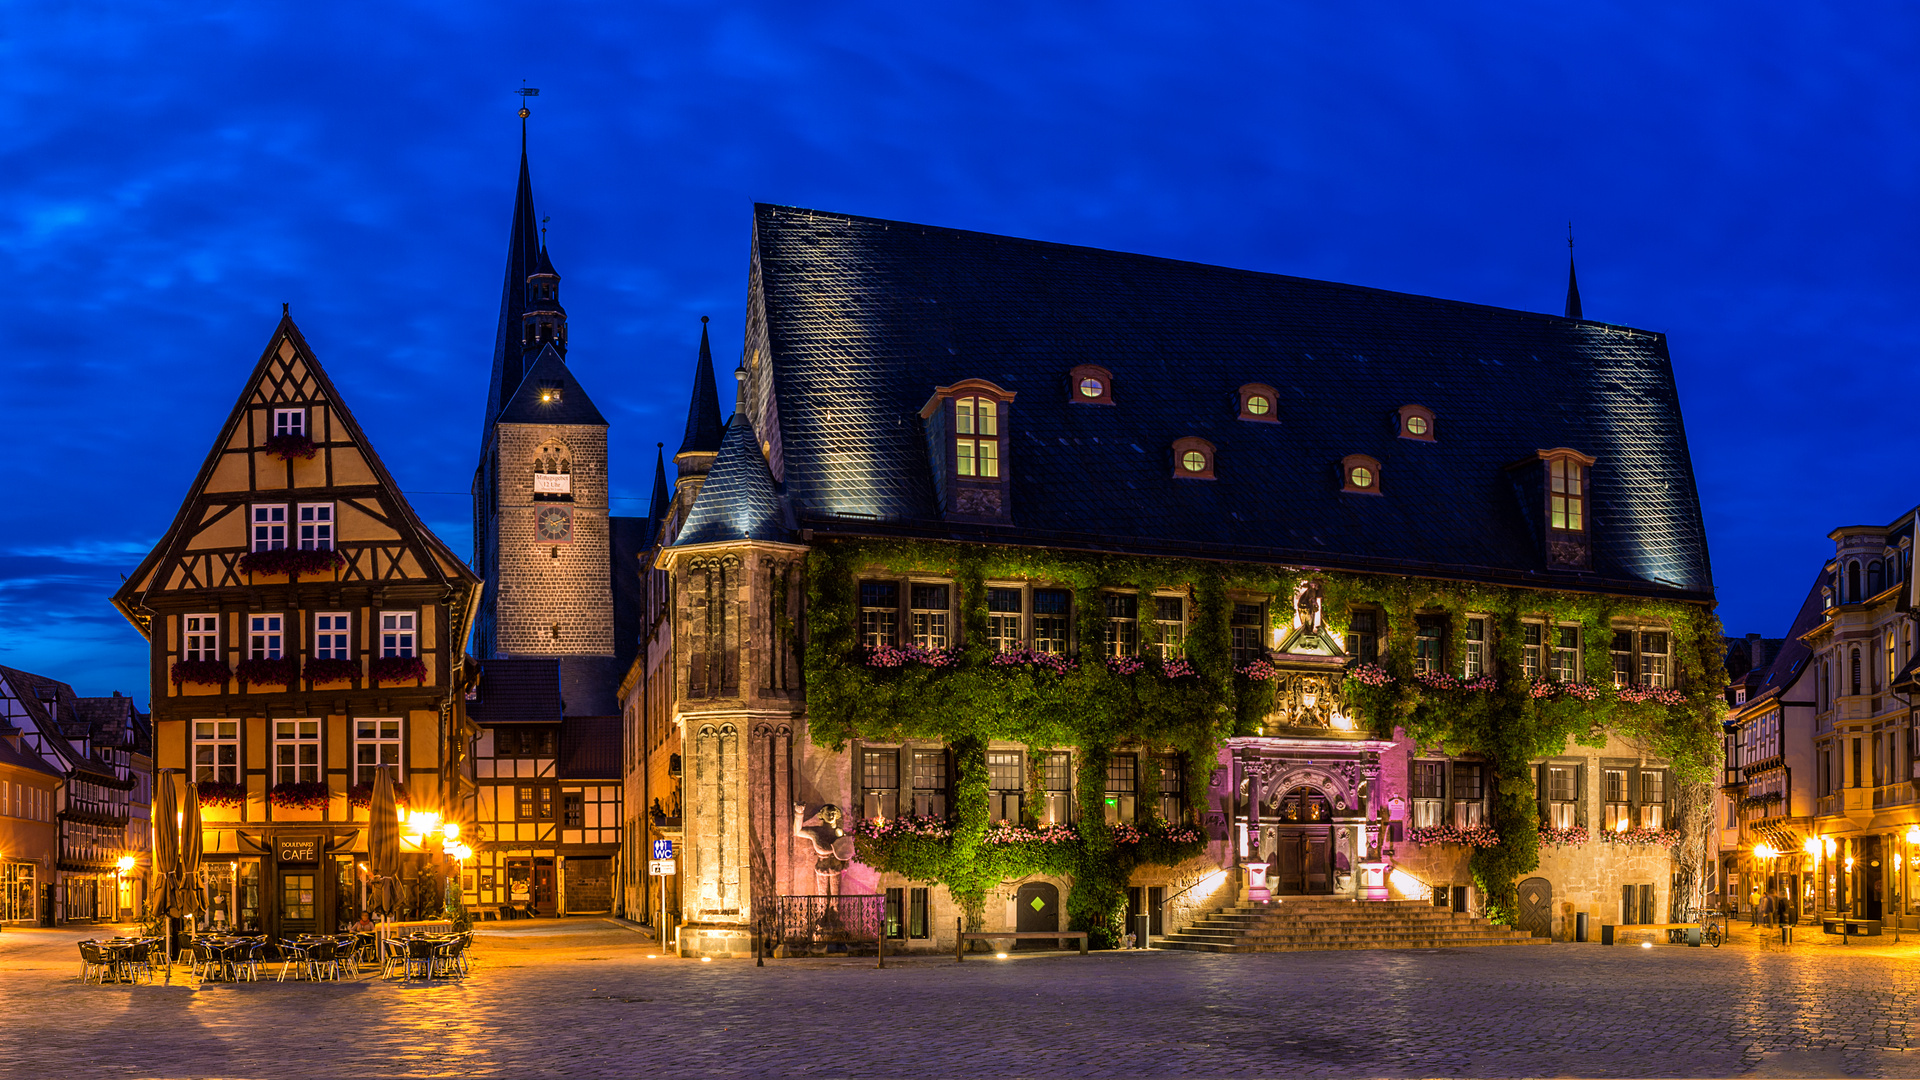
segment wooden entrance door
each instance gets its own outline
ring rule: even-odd
[[[532,902],[536,914],[543,917],[550,917],[557,914],[557,895],[555,885],[555,867],[553,858],[536,858],[533,863],[532,872]]]
[[[1276,855],[1269,875],[1272,891],[1285,895],[1326,894],[1332,892],[1331,865],[1332,836],[1330,827],[1283,827],[1278,830]]]
[[[1060,930],[1058,890],[1053,884],[1042,882],[1030,882],[1020,886],[1016,894],[1016,932],[1048,932]]]
[[[1551,937],[1552,897],[1552,886],[1546,878],[1534,877],[1522,882],[1518,887],[1519,904],[1517,927],[1539,938]]]

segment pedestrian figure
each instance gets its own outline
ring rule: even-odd
[[[1753,883],[1750,887],[1749,895],[1750,917],[1750,925],[1758,928],[1761,912],[1762,894],[1758,885]]]
[[[1766,889],[1761,916],[1763,926],[1770,927],[1775,926],[1774,919],[1777,905],[1779,900],[1774,883],[1769,882]]]

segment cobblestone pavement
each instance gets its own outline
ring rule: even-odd
[[[1228,956],[1157,952],[952,959],[824,960],[701,963],[658,956],[642,935],[609,920],[487,924],[471,980],[429,986],[379,982],[84,987],[78,980],[77,930],[0,932],[0,1076],[839,1076],[1332,1076],[1920,1076],[1920,1034],[1908,1024],[1920,995],[1920,945],[1761,947],[1750,939],[1719,950],[1558,945],[1512,948]]]

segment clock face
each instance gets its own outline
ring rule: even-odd
[[[565,507],[546,507],[538,511],[536,518],[536,527],[539,539],[543,542],[556,543],[570,542],[572,521],[571,508]]]

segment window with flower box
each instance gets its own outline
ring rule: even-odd
[[[1185,611],[1184,598],[1177,596],[1157,596],[1153,598],[1155,645],[1162,661],[1184,656],[1185,622]]]
[[[344,661],[349,659],[349,615],[345,613],[316,613],[315,618],[315,631],[313,653],[315,659],[337,660]]]
[[[288,508],[285,504],[251,505],[251,537],[250,550],[255,552],[285,549],[288,545]]]
[[[915,584],[910,587],[910,621],[913,643],[917,647],[934,650],[945,650],[949,644],[949,586],[942,584]]]
[[[1131,823],[1136,820],[1138,773],[1138,760],[1135,754],[1112,754],[1108,760],[1105,790],[1105,815],[1108,824]]]
[[[1451,766],[1452,798],[1452,823],[1459,828],[1475,827],[1486,823],[1485,767],[1482,763],[1454,761]]]
[[[194,778],[196,783],[239,784],[239,722],[232,720],[195,720],[194,725]]]
[[[416,640],[416,612],[381,612],[381,656],[393,658],[407,658],[415,656]]]
[[[1412,826],[1416,828],[1428,828],[1443,825],[1446,800],[1446,762],[1442,760],[1417,760],[1412,763]]]
[[[1642,769],[1639,773],[1639,795],[1638,816],[1639,826],[1644,829],[1664,829],[1666,794],[1665,775],[1663,770],[1653,769]]]
[[[1416,620],[1414,667],[1416,672],[1444,672],[1444,636],[1447,617],[1443,615],[1419,615]]]
[[[1266,656],[1265,637],[1265,604],[1235,602],[1233,606],[1230,627],[1230,642],[1233,667],[1240,668]]]
[[[1105,654],[1110,657],[1129,657],[1138,655],[1138,597],[1130,594],[1106,593],[1103,597],[1108,621],[1105,633]]]
[[[1362,663],[1377,664],[1379,660],[1378,639],[1380,615],[1372,609],[1359,609],[1351,612],[1345,646],[1349,658]]]
[[[320,724],[317,720],[279,720],[274,722],[274,784],[315,783],[320,782]]]
[[[1462,662],[1464,675],[1470,681],[1489,673],[1488,656],[1487,618],[1472,616],[1466,619],[1462,646]]]
[[[300,550],[333,550],[334,507],[332,503],[298,504],[298,546]]]
[[[1605,768],[1603,772],[1603,785],[1604,799],[1603,818],[1604,828],[1609,832],[1624,831],[1632,826],[1631,794],[1628,769],[1623,768]]]
[[[1613,632],[1610,653],[1612,661],[1614,686],[1620,688],[1631,686],[1666,687],[1671,684],[1670,651],[1670,636],[1665,630],[1640,630],[1615,628]]]
[[[381,767],[395,767],[396,774],[401,763],[401,721],[396,718],[355,718],[355,785],[373,785]]]
[[[992,752],[988,753],[990,820],[1018,823],[1021,819],[1025,784],[1024,754],[1015,752]]]
[[[183,617],[184,633],[182,659],[197,662],[215,662],[223,659],[219,641],[219,616],[208,614],[204,615],[188,615]]]
[[[248,617],[249,631],[249,658],[256,660],[281,658],[283,646],[283,615],[253,615]]]
[[[1063,656],[1068,650],[1071,595],[1070,590],[1056,589],[1035,589],[1033,593],[1033,647],[1036,651]]]
[[[1585,824],[1585,816],[1580,807],[1584,766],[1572,763],[1549,763],[1539,766],[1539,794],[1542,821],[1549,829],[1568,830]]]
[[[1045,754],[1042,762],[1043,774],[1043,787],[1045,803],[1042,809],[1041,820],[1043,824],[1066,824],[1073,821],[1072,808],[1073,777],[1070,753],[1065,751],[1050,751]]]
[[[884,749],[864,748],[861,755],[861,798],[862,816],[871,819],[890,819],[898,816],[899,796],[899,749]]]
[[[273,435],[278,436],[301,436],[306,434],[306,409],[275,409],[273,413]]]
[[[1164,754],[1158,758],[1159,773],[1158,812],[1160,817],[1170,822],[1179,822],[1184,814],[1184,772],[1179,754]]]
[[[860,613],[862,642],[868,649],[898,646],[899,588],[895,582],[863,581],[860,585]]]
[[[1549,659],[1551,678],[1564,682],[1572,682],[1580,680],[1580,627],[1562,625],[1554,627],[1553,645]]]
[[[1024,595],[1022,589],[1015,587],[997,587],[988,589],[988,637],[991,645],[997,653],[1010,653],[1020,648],[1023,642],[1021,623],[1024,610]]]
[[[1522,649],[1523,673],[1528,680],[1539,680],[1546,665],[1544,643],[1545,628],[1541,623],[1524,623],[1522,629],[1523,640]]]
[[[948,756],[945,749],[937,750],[916,750],[913,754],[913,788],[914,812],[917,816],[944,819],[948,817]]]

